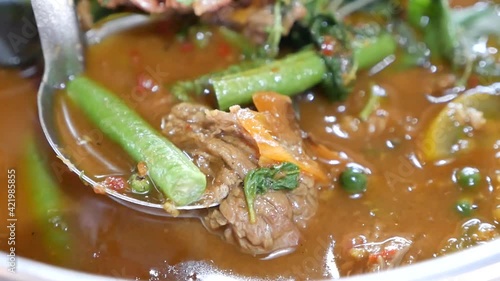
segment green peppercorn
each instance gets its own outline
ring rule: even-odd
[[[481,179],[481,175],[478,169],[470,167],[465,167],[457,172],[456,175],[456,181],[461,187],[466,188],[471,188],[475,187],[480,183]]]
[[[470,216],[477,207],[470,198],[463,198],[458,200],[455,206],[456,210],[463,216],[467,217]]]
[[[139,176],[136,174],[132,174],[128,181],[129,185],[131,188],[132,192],[139,194],[143,194],[147,193],[151,190],[152,186],[152,184],[148,178]]]
[[[361,193],[366,191],[367,183],[367,177],[365,173],[361,170],[357,168],[348,167],[345,171],[341,173],[340,178],[340,183],[342,188],[347,192],[353,194]]]

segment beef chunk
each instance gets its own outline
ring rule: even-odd
[[[256,148],[249,137],[240,127],[230,113],[215,110],[211,111],[207,106],[182,103],[174,107],[164,123],[163,132],[175,145],[187,153],[204,174],[207,175],[208,183],[207,190],[202,200],[203,203],[208,205],[219,202],[228,195],[231,188],[239,186],[247,173],[257,167],[258,158]]]
[[[280,191],[270,191],[257,197],[255,201],[256,223],[249,223],[248,209],[242,187],[232,189],[227,198],[223,200],[219,208],[212,211],[206,218],[206,225],[211,229],[221,232],[224,239],[240,246],[243,251],[253,254],[266,254],[278,250],[297,246],[300,238],[300,228],[305,227],[305,222],[316,212],[317,204],[317,192],[312,180],[302,175],[299,187],[292,192]]]
[[[188,154],[207,177],[208,186],[201,202],[207,205],[220,202],[220,206],[210,210],[205,220],[206,227],[211,231],[220,233],[222,238],[237,245],[245,252],[252,254],[266,254],[279,250],[297,246],[300,238],[300,229],[305,227],[308,219],[317,211],[317,190],[313,178],[305,174],[301,174],[299,186],[292,191],[269,191],[256,197],[254,204],[256,215],[256,223],[250,223],[243,187],[243,181],[248,172],[259,167],[259,155],[257,146],[254,140],[238,122],[236,117],[239,107],[233,107],[229,113],[210,109],[202,105],[182,103],[174,107],[163,123],[163,133],[177,146]],[[303,143],[298,126],[293,118],[293,111],[289,114],[280,115],[282,119],[279,123],[276,119],[274,129],[279,130],[280,140],[295,154],[300,156],[304,153],[302,147]],[[282,104],[288,108],[288,104]]]

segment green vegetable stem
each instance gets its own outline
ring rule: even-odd
[[[64,200],[64,195],[59,186],[46,168],[48,163],[43,158],[35,142],[35,138],[30,136],[27,142],[25,152],[26,174],[29,175],[26,186],[29,200],[30,210],[39,226],[43,230],[39,233],[44,240],[42,244],[48,246],[47,250],[53,257],[55,262],[60,263],[64,257],[54,254],[70,249],[72,243],[70,234],[67,230],[63,212],[66,208]]]
[[[215,78],[245,71],[246,70],[255,68],[265,64],[267,62],[264,60],[257,59],[253,60],[249,60],[241,62],[242,63],[232,65],[225,69],[211,73],[206,74],[192,80],[186,80],[178,81],[174,83],[170,86],[170,91],[178,100],[187,102],[193,100],[193,96],[200,96],[204,94],[205,90],[211,88],[213,81]]]
[[[213,79],[213,86],[220,110],[226,110],[231,106],[237,104],[246,104],[251,102],[252,96],[255,92],[262,91],[274,91],[286,95],[291,95],[299,93],[313,86],[322,80],[326,71],[325,65],[320,57],[312,50],[305,50],[261,66],[256,68]]]
[[[354,73],[349,74],[341,67],[343,58],[335,56],[327,60],[315,51],[310,49],[305,49],[301,51],[256,68],[212,79],[215,93],[220,109],[225,110],[236,104],[246,104],[250,102],[254,93],[258,91],[272,91],[291,96],[297,94],[322,82],[336,81],[335,85],[347,86],[342,90],[338,90],[338,86],[327,87],[327,93],[332,100],[345,98],[346,94],[350,91],[342,77],[348,76]],[[396,48],[396,43],[391,35],[382,32],[380,36],[358,42],[353,52],[358,69],[363,69],[371,66],[394,52]]]
[[[491,39],[500,36],[500,15],[498,11],[500,5],[492,3],[484,3],[484,5],[474,5],[460,9],[451,8],[447,0],[408,0],[407,6],[408,22],[423,32],[424,41],[431,51],[433,58],[444,59],[451,63],[455,68],[465,69],[457,84],[463,87],[473,71],[485,77],[500,77],[500,64],[492,53],[481,51],[487,48],[487,42]]]

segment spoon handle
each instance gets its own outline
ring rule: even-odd
[[[80,29],[74,1],[70,0],[32,0],[32,5],[38,29],[44,57],[45,67],[43,81],[50,86],[58,88],[63,88],[66,81],[76,75],[80,74],[84,69],[84,53],[83,34]]]

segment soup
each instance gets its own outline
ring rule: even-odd
[[[456,154],[444,161],[430,161],[426,140],[432,127],[447,132],[445,119],[440,119],[451,103],[460,104],[457,95],[466,96],[483,91],[476,84],[491,85],[497,80],[479,80],[475,75],[469,79],[466,88],[471,90],[451,91],[459,77],[445,64],[437,63],[432,67],[406,67],[397,60],[380,71],[365,71],[358,73],[354,87],[344,102],[331,102],[320,87],[309,89],[289,100],[283,100],[270,93],[261,93],[263,98],[291,108],[296,114],[289,118],[300,127],[300,147],[306,151],[301,159],[312,160],[327,174],[328,181],[307,186],[306,203],[289,195],[291,191],[271,191],[267,194],[284,193],[289,201],[307,211],[292,214],[292,224],[285,234],[293,237],[273,236],[270,243],[234,233],[240,229],[231,224],[211,226],[221,215],[230,221],[222,206],[202,211],[196,218],[163,218],[136,212],[94,192],[86,186],[58,160],[45,142],[36,119],[35,96],[37,80],[20,78],[17,72],[3,69],[0,74],[3,118],[2,129],[11,135],[2,144],[5,170],[14,168],[17,182],[16,197],[16,254],[68,268],[118,277],[158,280],[195,278],[211,272],[274,279],[279,277],[301,279],[333,278],[387,269],[428,259],[488,241],[498,236],[499,176],[499,116],[478,115],[466,107],[454,112],[465,116],[470,135],[460,135]],[[86,76],[116,94],[157,130],[162,132],[194,159],[196,154],[191,142],[184,142],[182,137],[190,137],[188,131],[175,128],[179,120],[196,125],[192,116],[222,116],[226,122],[232,113],[212,111],[217,105],[212,94],[203,95],[183,104],[171,94],[171,85],[180,80],[186,80],[227,67],[240,59],[240,52],[228,42],[217,27],[208,27],[210,38],[206,46],[198,47],[187,41],[174,39],[179,26],[176,20],[168,20],[115,35],[88,49]],[[65,147],[86,173],[104,181],[111,177],[126,180],[137,164],[115,143],[97,131],[95,126],[64,92],[60,92],[55,113]],[[226,133],[225,142],[255,157],[255,143],[242,148],[240,140],[249,137],[244,133]],[[140,199],[163,203],[165,199],[160,190],[154,189],[145,195],[128,193]],[[346,188],[344,174],[350,170],[361,171],[366,184],[358,188],[359,174],[354,175],[354,185]],[[231,109],[235,116],[242,110],[250,114],[265,112],[257,101],[250,109]],[[276,135],[289,129],[282,119],[269,130]],[[275,199],[261,194],[255,206],[260,206]],[[305,186],[311,176],[302,170],[299,182]],[[369,100],[376,100],[374,108],[365,113]],[[207,130],[221,130],[217,123],[210,123]],[[258,221],[269,219],[257,208]],[[497,89],[490,102],[498,102],[498,85]],[[231,237],[219,232],[224,231],[232,231]],[[2,250],[9,251],[8,245],[2,243]],[[42,190],[46,197],[34,196]],[[218,174],[208,181],[217,182]],[[9,234],[3,230],[2,237],[6,239]],[[182,112],[193,114],[182,118]],[[253,163],[259,160],[246,156]],[[213,153],[218,160],[222,154]]]

